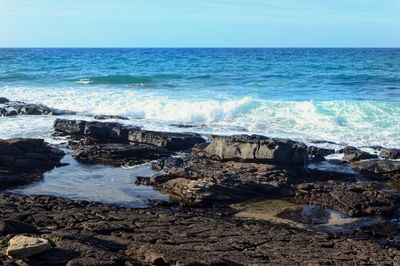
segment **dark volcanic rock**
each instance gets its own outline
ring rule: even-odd
[[[7,185],[24,182],[41,176],[44,172],[52,169],[55,167],[60,165],[60,159],[64,156],[64,152],[58,149],[52,147],[45,143],[43,139],[24,139],[20,138],[16,139],[0,140],[0,185]]]
[[[9,102],[9,100],[8,99],[4,97],[0,97],[0,104],[4,104]]]
[[[75,114],[75,112],[62,110],[57,109],[48,107],[44,105],[38,104],[30,104],[22,102],[14,101],[10,101],[7,99],[2,97],[0,100],[0,116],[6,116],[29,115],[66,115]]]
[[[290,196],[292,192],[291,188],[291,184],[301,182],[305,171],[302,167],[290,169],[277,165],[243,162],[211,160],[207,158],[198,158],[193,156],[190,160],[177,167],[166,168],[164,173],[157,174],[150,179],[145,178],[137,180],[137,183],[144,184],[149,184],[164,189],[180,197],[182,203],[189,205],[200,206],[225,205],[234,202],[259,198],[273,198]]]
[[[390,192],[383,189],[382,185],[371,183],[358,183],[354,184],[344,183],[340,184],[320,183],[305,183],[297,186],[295,198],[299,203],[310,204],[331,208],[343,212],[352,217],[356,217],[376,215],[392,216],[394,211],[399,207],[398,202],[400,199],[400,195],[394,192]]]
[[[162,148],[157,147],[150,145],[138,144],[140,145],[135,145],[116,143],[110,143],[108,144],[86,145],[78,148],[73,152],[72,156],[82,162],[93,163],[99,163],[119,165],[128,164],[138,164],[143,163],[147,161],[158,159],[170,155],[170,152]]]
[[[333,149],[329,149],[313,146],[309,146],[308,145],[307,150],[309,154],[309,155],[313,156],[324,157],[335,153],[335,150]]]
[[[384,179],[391,178],[400,180],[400,161],[374,159],[373,159],[371,160],[367,160],[361,161],[356,164],[357,169],[361,172],[360,173],[366,176],[371,178]]]
[[[400,259],[400,250],[395,245],[388,248],[386,239],[396,239],[398,230],[394,229],[384,230],[380,228],[373,229],[365,228],[360,233],[360,237],[355,239],[352,235],[336,235],[310,232],[264,221],[249,220],[220,216],[216,211],[160,208],[151,208],[146,210],[121,208],[84,202],[75,202],[65,199],[42,196],[22,196],[3,194],[0,198],[0,220],[5,220],[15,215],[21,216],[21,222],[28,223],[38,228],[40,237],[54,240],[55,247],[44,253],[29,259],[29,265],[147,265],[151,264],[184,265],[295,265],[303,264],[330,265],[342,264],[357,265],[363,264],[374,265],[395,265]],[[0,235],[0,243],[6,242],[7,238]],[[0,260],[11,261],[0,254]]]
[[[379,154],[379,158],[380,157],[387,159],[400,159],[400,149],[382,149]]]
[[[339,153],[344,153],[344,155],[343,159],[351,162],[369,159],[376,158],[377,158],[377,155],[374,155],[360,150],[355,147],[349,146],[348,146],[343,149],[344,150],[339,151]]]
[[[189,133],[178,133],[162,132],[143,130],[137,127],[128,126],[124,126],[118,123],[95,122],[90,122],[78,120],[71,120],[57,119],[54,125],[55,132],[63,133],[69,135],[76,135],[82,137],[89,137],[95,139],[100,143],[125,142],[130,142],[138,144],[146,144],[164,148],[170,151],[176,151],[190,149],[196,144],[206,142],[199,134]]]
[[[259,135],[238,135],[236,136],[213,136],[211,144],[204,149],[204,156],[210,158],[224,161],[231,160],[254,162],[267,162],[292,165],[306,165],[308,158],[307,145],[287,139],[270,138]]]

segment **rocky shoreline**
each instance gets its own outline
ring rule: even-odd
[[[203,136],[193,133],[176,133],[151,131],[114,122],[71,120],[60,118],[54,122],[54,136],[67,138],[66,144],[55,147],[36,139],[20,139],[0,140],[0,188],[21,184],[42,177],[43,173],[55,167],[62,167],[60,161],[64,154],[60,148],[70,149],[75,160],[88,164],[104,164],[116,166],[133,166],[149,162],[157,173],[151,177],[136,177],[136,185],[151,186],[173,196],[174,202],[151,201],[148,209],[132,209],[47,196],[23,196],[6,193],[0,195],[0,245],[1,252],[0,264],[9,265],[221,265],[364,264],[381,264],[396,265],[400,259],[400,150],[377,147],[375,154],[349,145],[337,150],[313,146],[287,139],[271,138],[259,135]],[[311,223],[328,223],[332,218],[326,210],[330,210],[347,219],[373,219],[374,223],[355,226],[352,230],[331,232],[316,230],[306,230],[269,220],[241,217],[234,205],[264,200],[277,200],[317,209],[322,216]],[[35,237],[43,251],[27,256],[12,256],[14,244],[13,237],[22,235]],[[301,216],[299,220],[306,220],[304,211],[296,213],[287,209],[278,213],[279,217]],[[9,106],[16,104],[0,98],[9,115]],[[317,168],[324,163],[335,165],[334,169]],[[331,154],[343,155],[341,160],[330,158]],[[33,113],[18,111],[15,115],[28,115]],[[40,114],[58,114],[46,111]]]

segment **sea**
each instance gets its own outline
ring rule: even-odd
[[[310,143],[317,141],[362,147],[371,146],[395,147],[400,148],[400,49],[369,49],[267,48],[179,48],[52,49],[0,49],[0,96],[11,100],[42,104],[52,107],[80,113],[72,118],[94,119],[88,116],[94,114],[123,116],[130,119],[118,122],[139,126],[145,129],[164,131],[189,131],[204,134],[260,134],[272,137],[283,137]],[[42,138],[51,143],[58,142],[52,136],[53,116],[23,116],[10,118],[0,117],[0,138],[23,137],[35,137]],[[89,191],[82,191],[77,197],[77,185],[95,175],[100,186],[111,186],[109,181],[106,185],[99,181],[110,180],[109,168],[100,169],[86,166],[78,167],[71,157],[66,157],[73,167],[65,171],[65,175],[77,170],[78,179],[70,182],[71,190],[61,194],[82,199]],[[132,180],[123,174],[114,174],[119,178],[115,187],[125,189]],[[57,188],[50,191],[48,184],[39,191],[48,194],[67,184],[59,185],[56,181]],[[57,179],[67,180],[59,172],[41,183]],[[129,203],[131,199],[120,199]],[[113,198],[109,195],[105,199]]]

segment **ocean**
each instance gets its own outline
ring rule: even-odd
[[[130,118],[129,123],[149,129],[176,131],[192,131],[208,134],[212,133],[219,134],[253,133],[276,137],[287,137],[307,142],[311,140],[324,140],[359,146],[378,145],[400,148],[400,49],[229,49],[155,49],[0,49],[0,96],[14,100],[44,104],[52,107],[76,111],[86,114],[122,115]],[[0,118],[0,138],[24,136],[49,138],[54,117]]]
[[[329,141],[320,145],[337,149],[347,145],[362,147],[373,145],[400,148],[400,49],[0,49],[0,96],[13,100],[46,105],[55,108],[76,111],[80,114],[65,118],[91,120],[93,114],[126,116],[130,119],[118,122],[161,131],[190,131],[205,134],[260,134],[275,137],[287,137],[315,145],[315,140]],[[169,199],[168,195],[163,194],[151,187],[138,186],[134,184],[137,176],[152,176],[155,172],[146,164],[127,169],[101,165],[89,165],[80,163],[73,159],[70,150],[65,149],[67,154],[61,161],[69,165],[46,172],[43,179],[9,190],[21,194],[40,194],[60,196],[81,200],[89,200],[134,207],[147,207],[147,199]],[[23,137],[43,138],[50,143],[59,143],[65,140],[52,137],[55,116],[21,116],[17,117],[0,117],[0,138]]]

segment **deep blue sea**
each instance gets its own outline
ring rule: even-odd
[[[0,96],[15,100],[45,104],[52,107],[77,111],[87,114],[109,114],[126,116],[132,119],[127,122],[151,129],[225,134],[240,133],[255,133],[279,137],[288,137],[305,141],[320,139],[356,145],[380,145],[400,148],[400,49],[0,49]],[[53,117],[0,118],[0,137],[23,136],[50,137]],[[184,124],[192,127],[181,129],[175,124]]]

